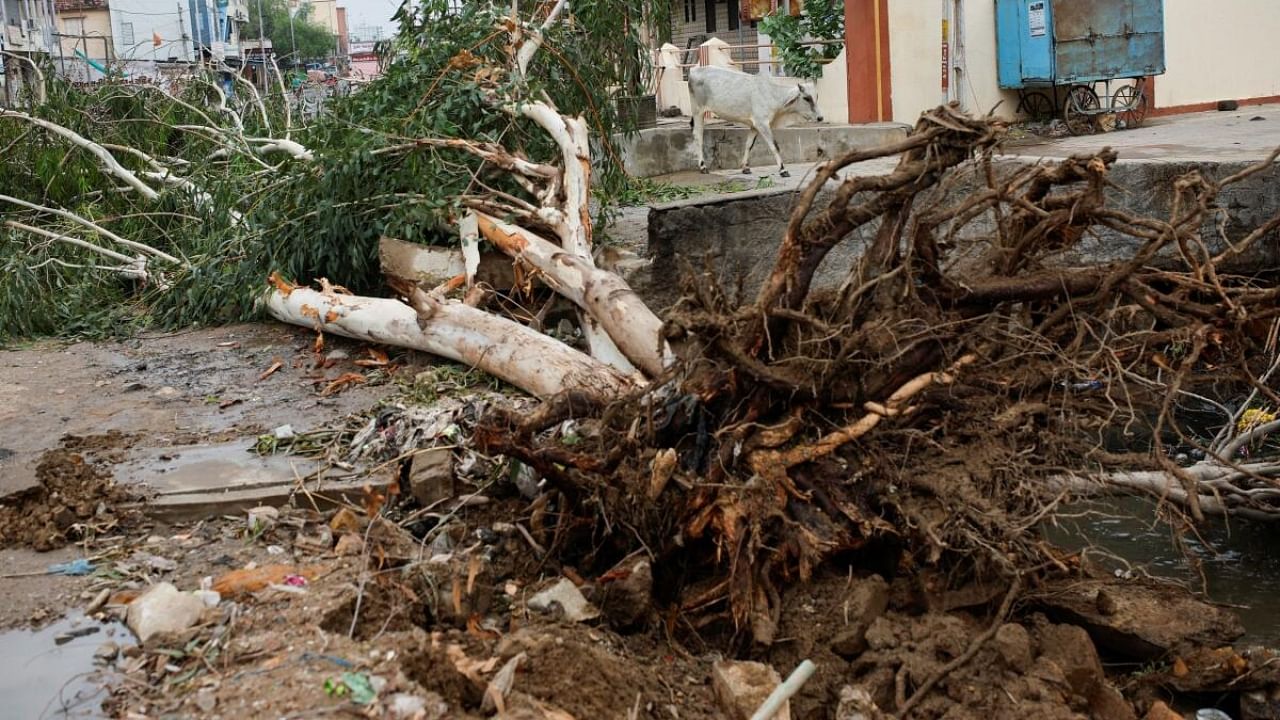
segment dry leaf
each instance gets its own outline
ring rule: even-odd
[[[258,381],[263,381],[281,369],[284,365],[283,361],[277,357],[272,360],[273,361],[272,365],[258,376]]]
[[[364,383],[367,380],[363,374],[353,373],[345,373],[332,381],[320,392],[320,396],[327,396],[342,391],[351,385]]]

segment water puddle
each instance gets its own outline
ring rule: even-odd
[[[1049,531],[1050,539],[1066,548],[1077,549],[1092,546],[1115,555],[1152,575],[1186,582],[1193,590],[1206,592],[1211,601],[1228,605],[1238,614],[1247,632],[1243,643],[1280,647],[1280,552],[1280,528],[1258,523],[1212,521],[1200,530],[1200,537],[1185,536],[1182,550],[1175,543],[1170,529],[1162,523],[1153,522],[1154,510],[1145,500],[1125,498],[1101,503],[1090,503],[1063,510],[1065,514],[1087,513],[1078,517],[1060,520],[1059,527]],[[1109,569],[1125,571],[1123,564],[1094,553],[1090,558]]]
[[[261,457],[251,451],[253,441],[238,441],[228,443],[147,450],[115,467],[116,481],[144,483],[162,496],[196,493],[259,489],[277,486],[291,487],[299,475],[306,475],[314,470],[316,463],[303,458],[282,455]]]
[[[108,694],[98,666],[93,657],[99,647],[108,642],[126,645],[135,643],[132,634],[120,624],[102,624],[81,615],[73,615],[38,630],[17,630],[0,633],[0,716],[33,720],[49,718],[106,718],[100,706]]]

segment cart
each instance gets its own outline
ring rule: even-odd
[[[1146,78],[1165,73],[1163,0],[997,0],[997,51],[1000,88],[1019,91],[1018,111],[1041,121],[1060,115],[1072,135],[1088,134],[1101,129],[1140,127],[1149,109]]]

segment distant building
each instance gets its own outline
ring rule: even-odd
[[[57,62],[60,72],[75,80],[90,81],[101,79],[110,70],[128,77],[157,76],[157,64],[216,63],[237,66],[241,63],[240,28],[249,20],[244,0],[56,0],[59,46]]]
[[[0,25],[4,29],[0,34],[0,50],[24,58],[39,62],[55,52],[55,13],[52,0],[0,0]],[[15,103],[22,88],[35,77],[35,73],[28,62],[5,55],[0,57],[0,68],[3,72],[3,91],[0,95],[0,101],[9,104]]]

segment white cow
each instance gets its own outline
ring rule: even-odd
[[[692,103],[694,140],[698,150],[700,172],[707,173],[704,156],[703,137],[706,111],[711,111],[722,119],[744,123],[752,132],[742,159],[742,173],[750,174],[748,160],[757,138],[763,136],[778,163],[779,175],[789,177],[771,129],[803,122],[824,121],[811,92],[802,85],[783,84],[766,76],[758,76],[714,66],[697,66],[689,71],[689,86]]]

